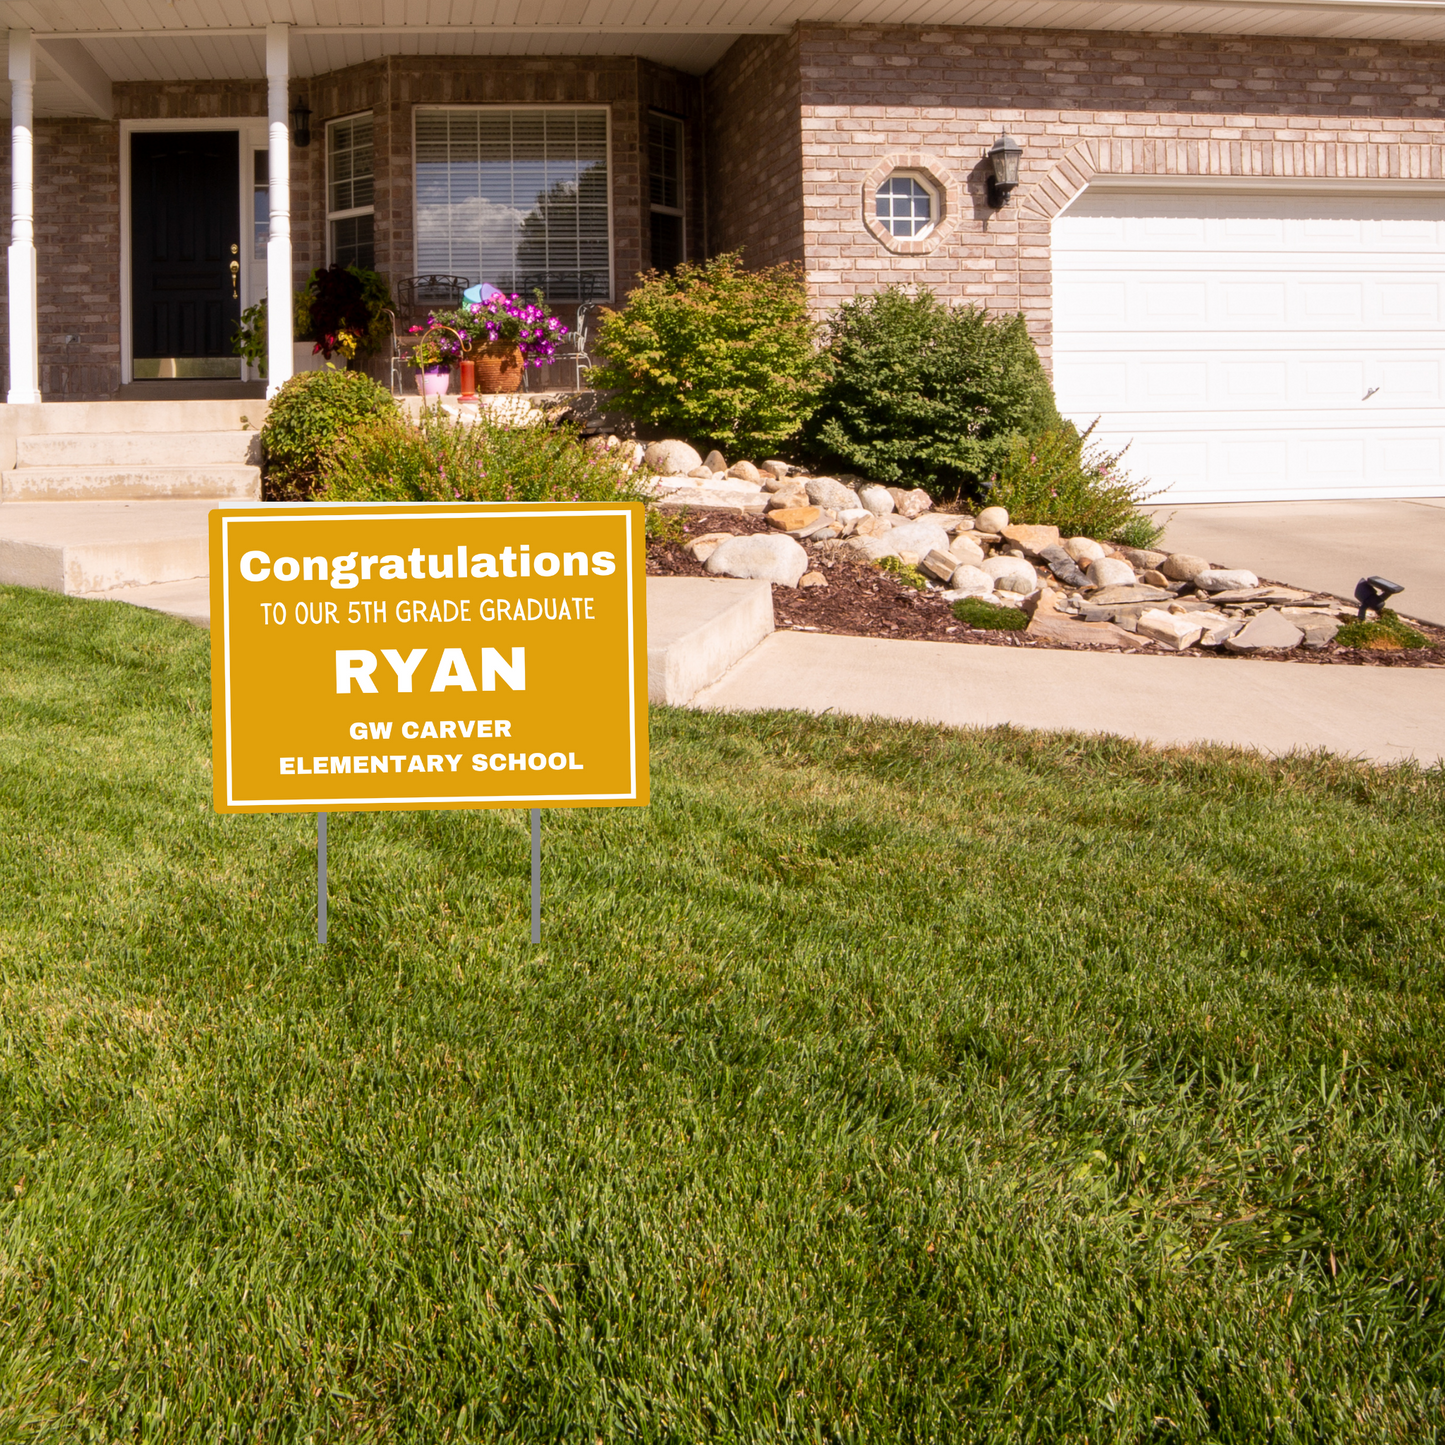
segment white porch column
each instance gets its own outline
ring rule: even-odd
[[[290,225],[289,166],[290,141],[289,124],[289,26],[282,24],[268,24],[266,32],[266,51],[268,90],[269,173],[269,237],[267,249],[267,329],[268,347],[267,394],[272,397],[293,373],[293,336],[292,251]]]
[[[9,342],[9,403],[40,403],[38,344],[37,258],[34,243],[33,148],[34,63],[30,29],[13,29],[8,32],[12,122],[12,223],[8,259]]]

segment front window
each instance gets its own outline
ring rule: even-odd
[[[672,271],[684,258],[682,166],[683,148],[683,122],[673,117],[654,114],[649,117],[648,151],[650,214],[651,265],[661,271]]]
[[[328,123],[327,131],[328,246],[330,259],[333,263],[375,270],[373,120],[370,113]]]
[[[925,235],[935,224],[937,203],[935,191],[918,176],[899,172],[890,176],[879,186],[876,196],[876,215],[879,222],[893,237],[901,239],[918,239]]]
[[[416,109],[415,116],[416,160],[416,252],[418,273],[462,276],[526,295],[540,289],[549,301],[585,301],[610,297],[609,189],[606,109],[448,107]]]

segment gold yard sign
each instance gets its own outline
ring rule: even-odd
[[[644,532],[640,504],[549,503],[228,507],[210,512],[215,808],[222,812],[636,806],[648,803]]]

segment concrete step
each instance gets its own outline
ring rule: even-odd
[[[196,432],[107,432],[99,431],[17,436],[16,469],[67,467],[83,469],[178,468],[260,465],[260,433],[239,429]]]
[[[714,578],[648,577],[646,585],[649,702],[676,705],[689,704],[697,693],[717,681],[775,630],[771,584],[761,581]]]
[[[5,471],[0,479],[0,502],[67,502],[203,498],[235,500],[257,500],[260,496],[260,470],[256,466],[215,464],[183,466],[30,466]]]
[[[209,581],[207,577],[116,589],[106,592],[86,594],[86,600],[115,601],[161,612],[206,629],[210,626]]]
[[[208,573],[208,515],[216,502],[202,499],[15,502],[0,506],[0,582],[81,595],[206,577]]]

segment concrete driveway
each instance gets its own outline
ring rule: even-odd
[[[1246,568],[1272,580],[1326,591],[1348,599],[1361,576],[1380,575],[1405,585],[1396,609],[1403,615],[1445,625],[1445,499],[1207,504],[1147,508],[1166,527],[1163,544],[1170,550],[1195,554],[1226,566]]]

